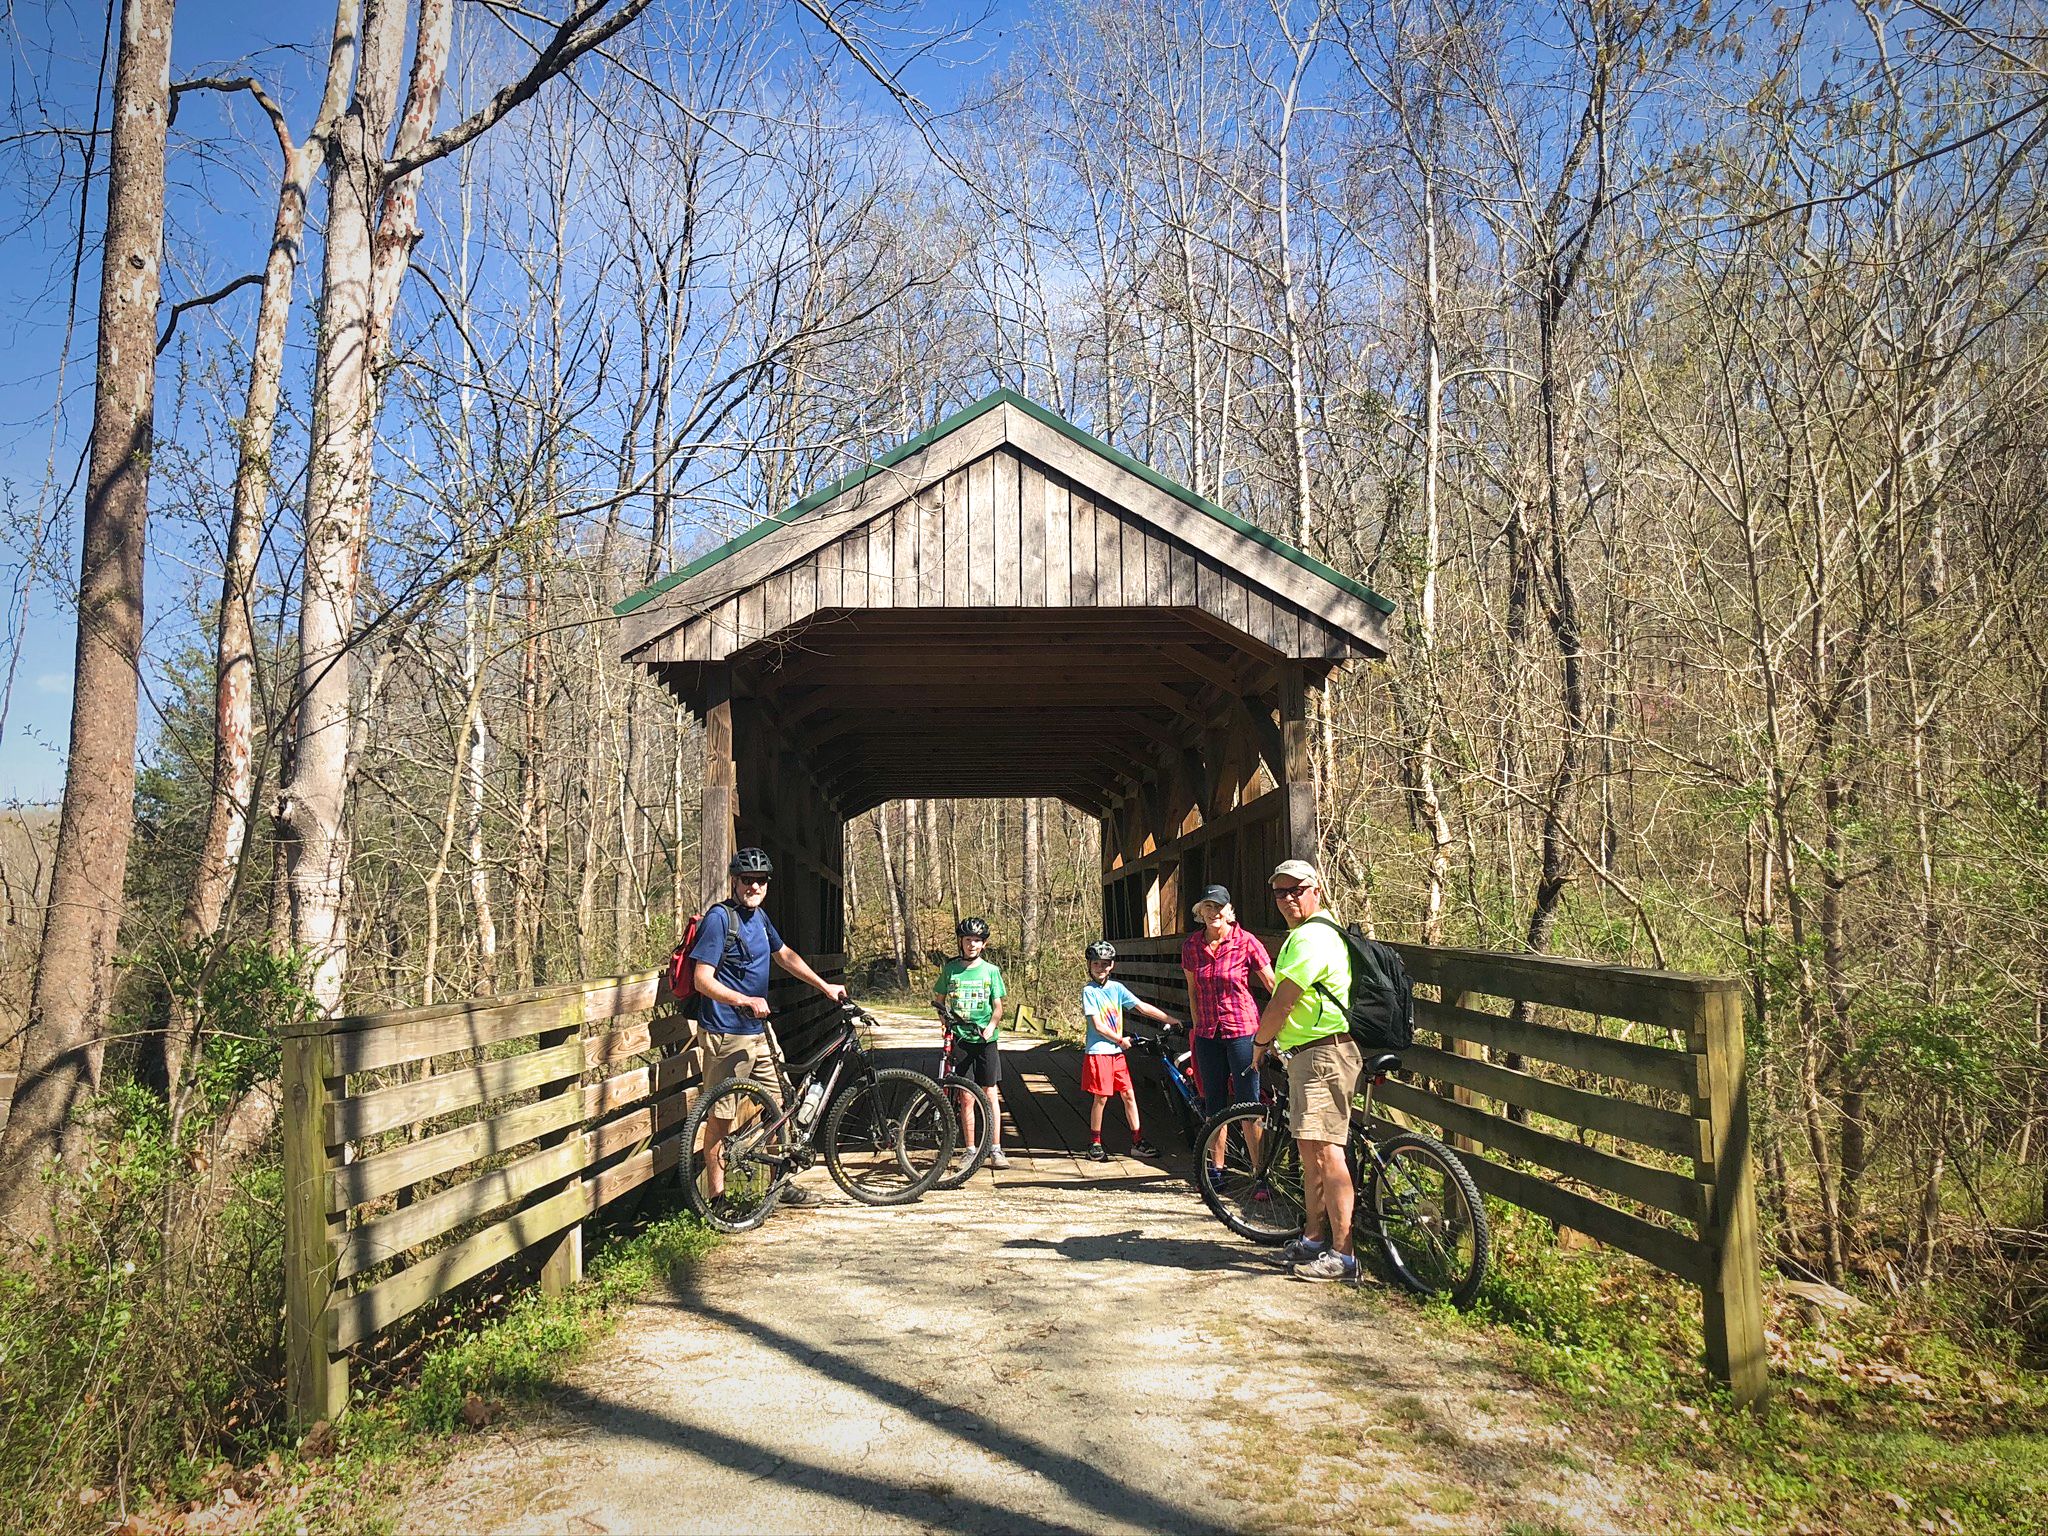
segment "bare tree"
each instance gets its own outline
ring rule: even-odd
[[[75,1171],[82,1162],[85,1135],[74,1118],[84,1098],[98,1087],[115,983],[115,964],[133,813],[139,672],[143,640],[143,572],[154,415],[156,314],[160,298],[170,51],[174,0],[122,0],[120,45],[113,88],[95,386],[83,526],[72,715],[64,796],[40,954],[11,1114],[0,1139],[0,1225],[22,1240],[49,1237],[54,1230],[56,1192],[45,1176],[52,1158]]]

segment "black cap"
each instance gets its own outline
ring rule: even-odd
[[[1204,889],[1190,906],[1198,906],[1205,902],[1213,902],[1220,906],[1227,906],[1231,904],[1231,897],[1226,887],[1219,884],[1212,884]]]

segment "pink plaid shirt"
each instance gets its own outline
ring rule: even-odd
[[[1212,950],[1204,930],[1197,930],[1185,939],[1180,963],[1192,976],[1190,1007],[1194,1035],[1207,1038],[1233,1038],[1256,1033],[1260,1011],[1248,984],[1256,972],[1272,963],[1259,937],[1240,925],[1234,926],[1226,938]]]

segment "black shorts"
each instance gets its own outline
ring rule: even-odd
[[[951,1043],[949,1074],[970,1080],[985,1088],[998,1087],[1001,1075],[998,1041],[974,1042],[960,1040],[956,1036]]]

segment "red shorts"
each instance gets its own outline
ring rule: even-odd
[[[1132,1090],[1132,1081],[1126,1057],[1122,1052],[1089,1054],[1085,1056],[1081,1080],[1083,1091],[1091,1096],[1104,1098],[1113,1097]]]

